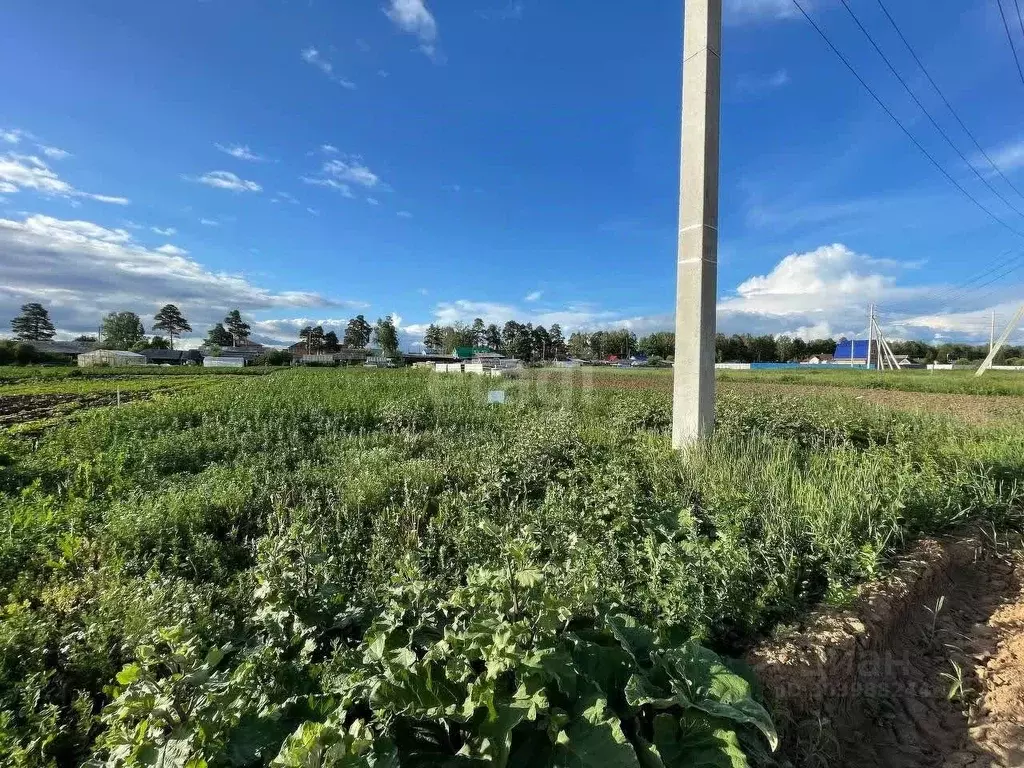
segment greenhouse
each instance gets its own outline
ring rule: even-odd
[[[100,366],[113,367],[147,365],[147,360],[144,355],[127,351],[101,349],[78,355],[78,365],[81,367]]]

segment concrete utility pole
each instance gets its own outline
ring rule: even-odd
[[[672,441],[676,448],[682,447],[711,432],[714,425],[719,159],[722,0],[684,0],[683,83],[682,136],[681,156]]]
[[[994,346],[995,334],[995,314],[992,310],[990,321],[990,336],[989,353],[991,354]]]

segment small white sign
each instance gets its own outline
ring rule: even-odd
[[[505,390],[492,390],[488,392],[488,403],[505,404]]]

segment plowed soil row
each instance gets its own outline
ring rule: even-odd
[[[118,401],[117,393],[96,393],[94,394],[40,394],[0,395],[0,428],[49,418],[85,408],[115,405]],[[152,394],[147,391],[121,392],[120,403],[147,398]]]
[[[1024,563],[1019,552],[978,547],[937,556],[925,546],[924,566],[898,572],[889,584],[874,588],[856,611],[821,617],[805,628],[755,651],[754,658],[778,700],[787,731],[786,748],[794,764],[802,766],[879,766],[895,768],[1024,768]]]

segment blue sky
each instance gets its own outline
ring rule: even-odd
[[[368,2],[200,0],[150,2],[49,0],[3,3],[0,66],[0,313],[13,316],[24,301],[43,301],[67,335],[93,329],[107,311],[132,309],[148,321],[163,302],[179,303],[200,335],[229,308],[240,307],[265,341],[288,342],[309,321],[335,326],[354,314],[396,315],[410,343],[428,322],[530,320],[572,329],[629,325],[641,333],[672,326],[678,184],[681,3],[546,3],[539,0],[372,0]],[[864,333],[867,303],[878,301],[892,336],[987,338],[989,310],[1007,319],[1020,293],[1020,272],[989,285],[959,284],[1024,250],[1024,239],[992,221],[943,178],[864,91],[788,0],[726,0],[723,60],[719,323],[722,330],[810,335]],[[941,88],[1005,176],[1024,191],[1024,93],[996,7],[988,0],[883,0]],[[1024,201],[986,164],[924,79],[874,0],[856,0],[850,5],[979,174],[1020,210],[1008,208],[950,148],[900,87],[838,1],[807,0],[809,12],[946,171],[1000,218],[1024,233]]]

